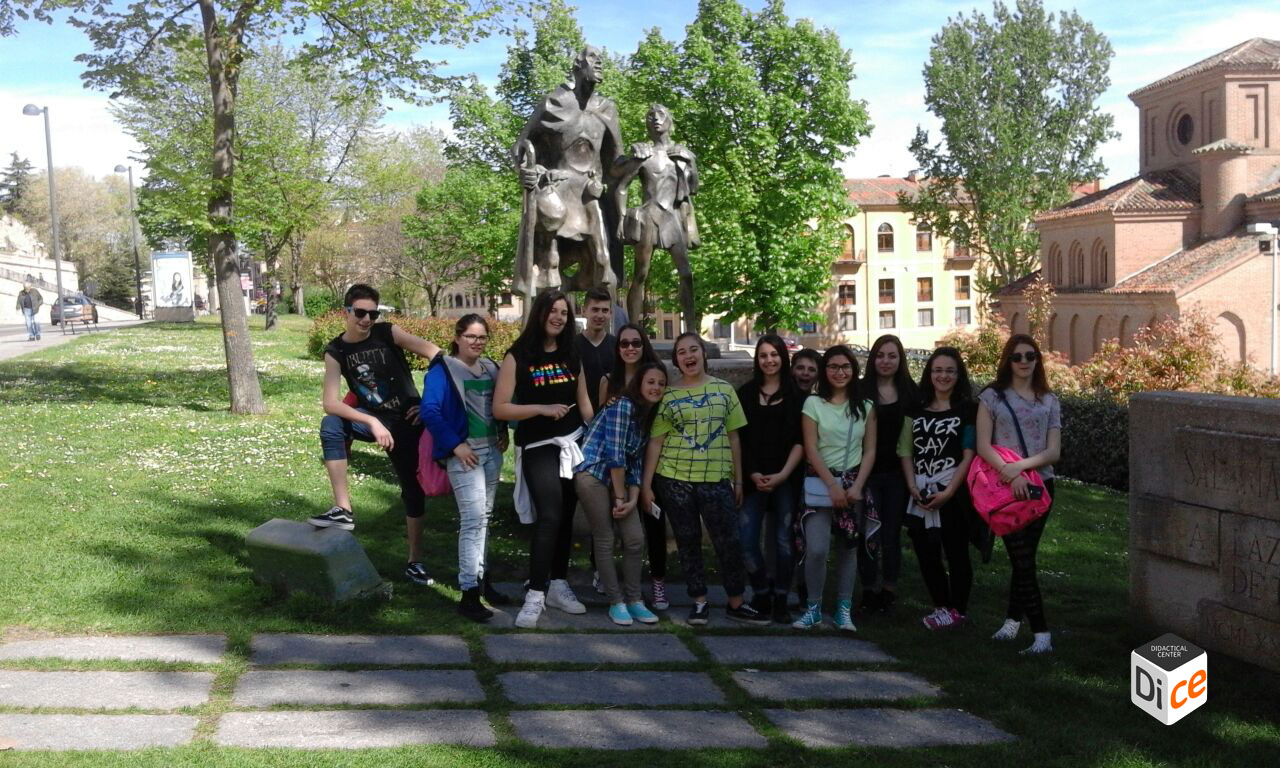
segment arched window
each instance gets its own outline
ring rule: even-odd
[[[841,261],[855,261],[855,239],[853,226],[848,225],[844,225],[844,232],[843,249],[841,256]]]
[[[932,242],[932,231],[924,224],[918,224],[916,230],[916,252],[931,252],[933,247]]]
[[[463,308],[463,295],[459,293],[454,295],[454,308],[458,309]]]
[[[1108,285],[1109,277],[1109,255],[1106,247],[1101,239],[1096,239],[1092,248],[1092,263],[1093,285],[1100,287],[1104,287]]]
[[[877,230],[877,247],[879,252],[893,252],[894,248],[894,235],[893,228],[888,222],[880,224]]]
[[[1071,244],[1068,261],[1069,277],[1071,286],[1078,286],[1083,285],[1085,281],[1084,268],[1084,257],[1082,248],[1077,240]]]
[[[1063,281],[1062,255],[1058,246],[1056,243],[1051,246],[1046,260],[1044,277],[1053,285],[1060,286]]]

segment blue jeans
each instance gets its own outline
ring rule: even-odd
[[[772,574],[775,592],[785,595],[789,591],[794,565],[792,537],[792,524],[796,499],[789,483],[785,483],[776,490],[766,493],[752,491],[747,494],[740,512],[740,527],[745,564],[754,595],[767,591],[769,578]],[[775,572],[770,575],[767,570],[767,562],[761,547],[761,532],[767,515],[773,517],[774,529]]]
[[[23,308],[22,311],[26,327],[29,337],[37,337],[41,336],[41,331],[38,317],[34,311],[30,308]]]
[[[479,587],[485,571],[487,529],[494,506],[503,457],[494,447],[488,453],[481,463],[471,469],[466,469],[457,457],[448,458],[446,467],[460,515],[458,543],[459,585],[464,590]]]
[[[864,539],[858,563],[858,570],[864,590],[871,589],[895,588],[900,574],[902,556],[901,531],[909,498],[904,477],[900,471],[870,475],[865,490],[872,496],[880,516],[881,527],[879,531],[880,545],[880,557],[876,558],[867,552]]]
[[[387,453],[397,477],[406,516],[414,518],[421,517],[425,510],[426,497],[417,478],[419,458],[419,442],[424,428],[420,425],[414,425],[400,418],[381,421],[393,436],[394,449]],[[347,440],[374,442],[373,432],[365,423],[347,421],[335,415],[328,414],[323,417],[319,431],[324,461],[348,460]],[[366,410],[357,408],[362,413],[368,414]]]

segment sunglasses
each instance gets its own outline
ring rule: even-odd
[[[635,339],[633,340],[620,340],[617,342],[617,346],[622,349],[632,348],[635,349],[643,349],[643,341],[639,339]]]
[[[347,311],[356,316],[356,320],[363,320],[368,317],[373,320],[378,320],[378,316],[384,313],[380,310],[363,310],[359,307],[347,307]]]
[[[1038,354],[1034,351],[1030,351],[1025,353],[1016,352],[1011,354],[1009,358],[1013,363],[1021,363],[1025,361],[1029,363],[1034,362],[1038,359]]]

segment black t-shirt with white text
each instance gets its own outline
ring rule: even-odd
[[[359,407],[382,419],[401,417],[411,407],[419,404],[421,399],[413,380],[413,376],[403,352],[394,342],[391,323],[375,323],[371,329],[369,337],[359,343],[346,342],[341,335],[332,340],[324,351],[337,361],[350,390],[356,394]]]
[[[935,411],[920,409],[909,412],[904,422],[904,434],[909,428],[911,453],[917,474],[930,477],[960,464],[966,448],[974,449],[974,408],[970,405],[943,411]],[[898,447],[898,455],[904,455],[903,449],[908,446],[900,439]]]

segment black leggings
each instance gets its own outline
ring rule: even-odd
[[[573,516],[577,502],[577,495],[572,479],[560,478],[560,448],[552,444],[524,451],[522,455],[522,470],[536,516],[533,528],[530,555],[529,589],[545,592],[551,579],[566,579],[571,548]]]
[[[1044,614],[1042,598],[1037,578],[1036,553],[1052,507],[1045,514],[1021,530],[1002,537],[1012,568],[1007,618],[1017,621],[1028,620],[1033,632],[1047,632],[1048,627]],[[1043,482],[1050,496],[1054,495],[1054,479],[1047,479]]]
[[[968,494],[959,491],[940,511],[940,528],[926,528],[924,519],[913,515],[906,515],[908,530],[924,581],[934,606],[954,609],[966,615],[973,582],[973,573],[969,549],[969,529],[970,503]],[[945,553],[946,567],[942,561]]]
[[[695,483],[680,481],[658,475],[652,481],[655,495],[664,515],[669,515],[686,578],[688,596],[695,598],[704,597],[708,592],[702,550],[702,530],[705,525],[720,564],[725,591],[730,598],[741,596],[745,590],[745,569],[739,531],[737,510],[732,488],[728,481]]]
[[[665,510],[657,518],[645,511],[641,516],[647,547],[650,576],[655,579],[665,579],[667,567],[666,524],[667,518]]]

